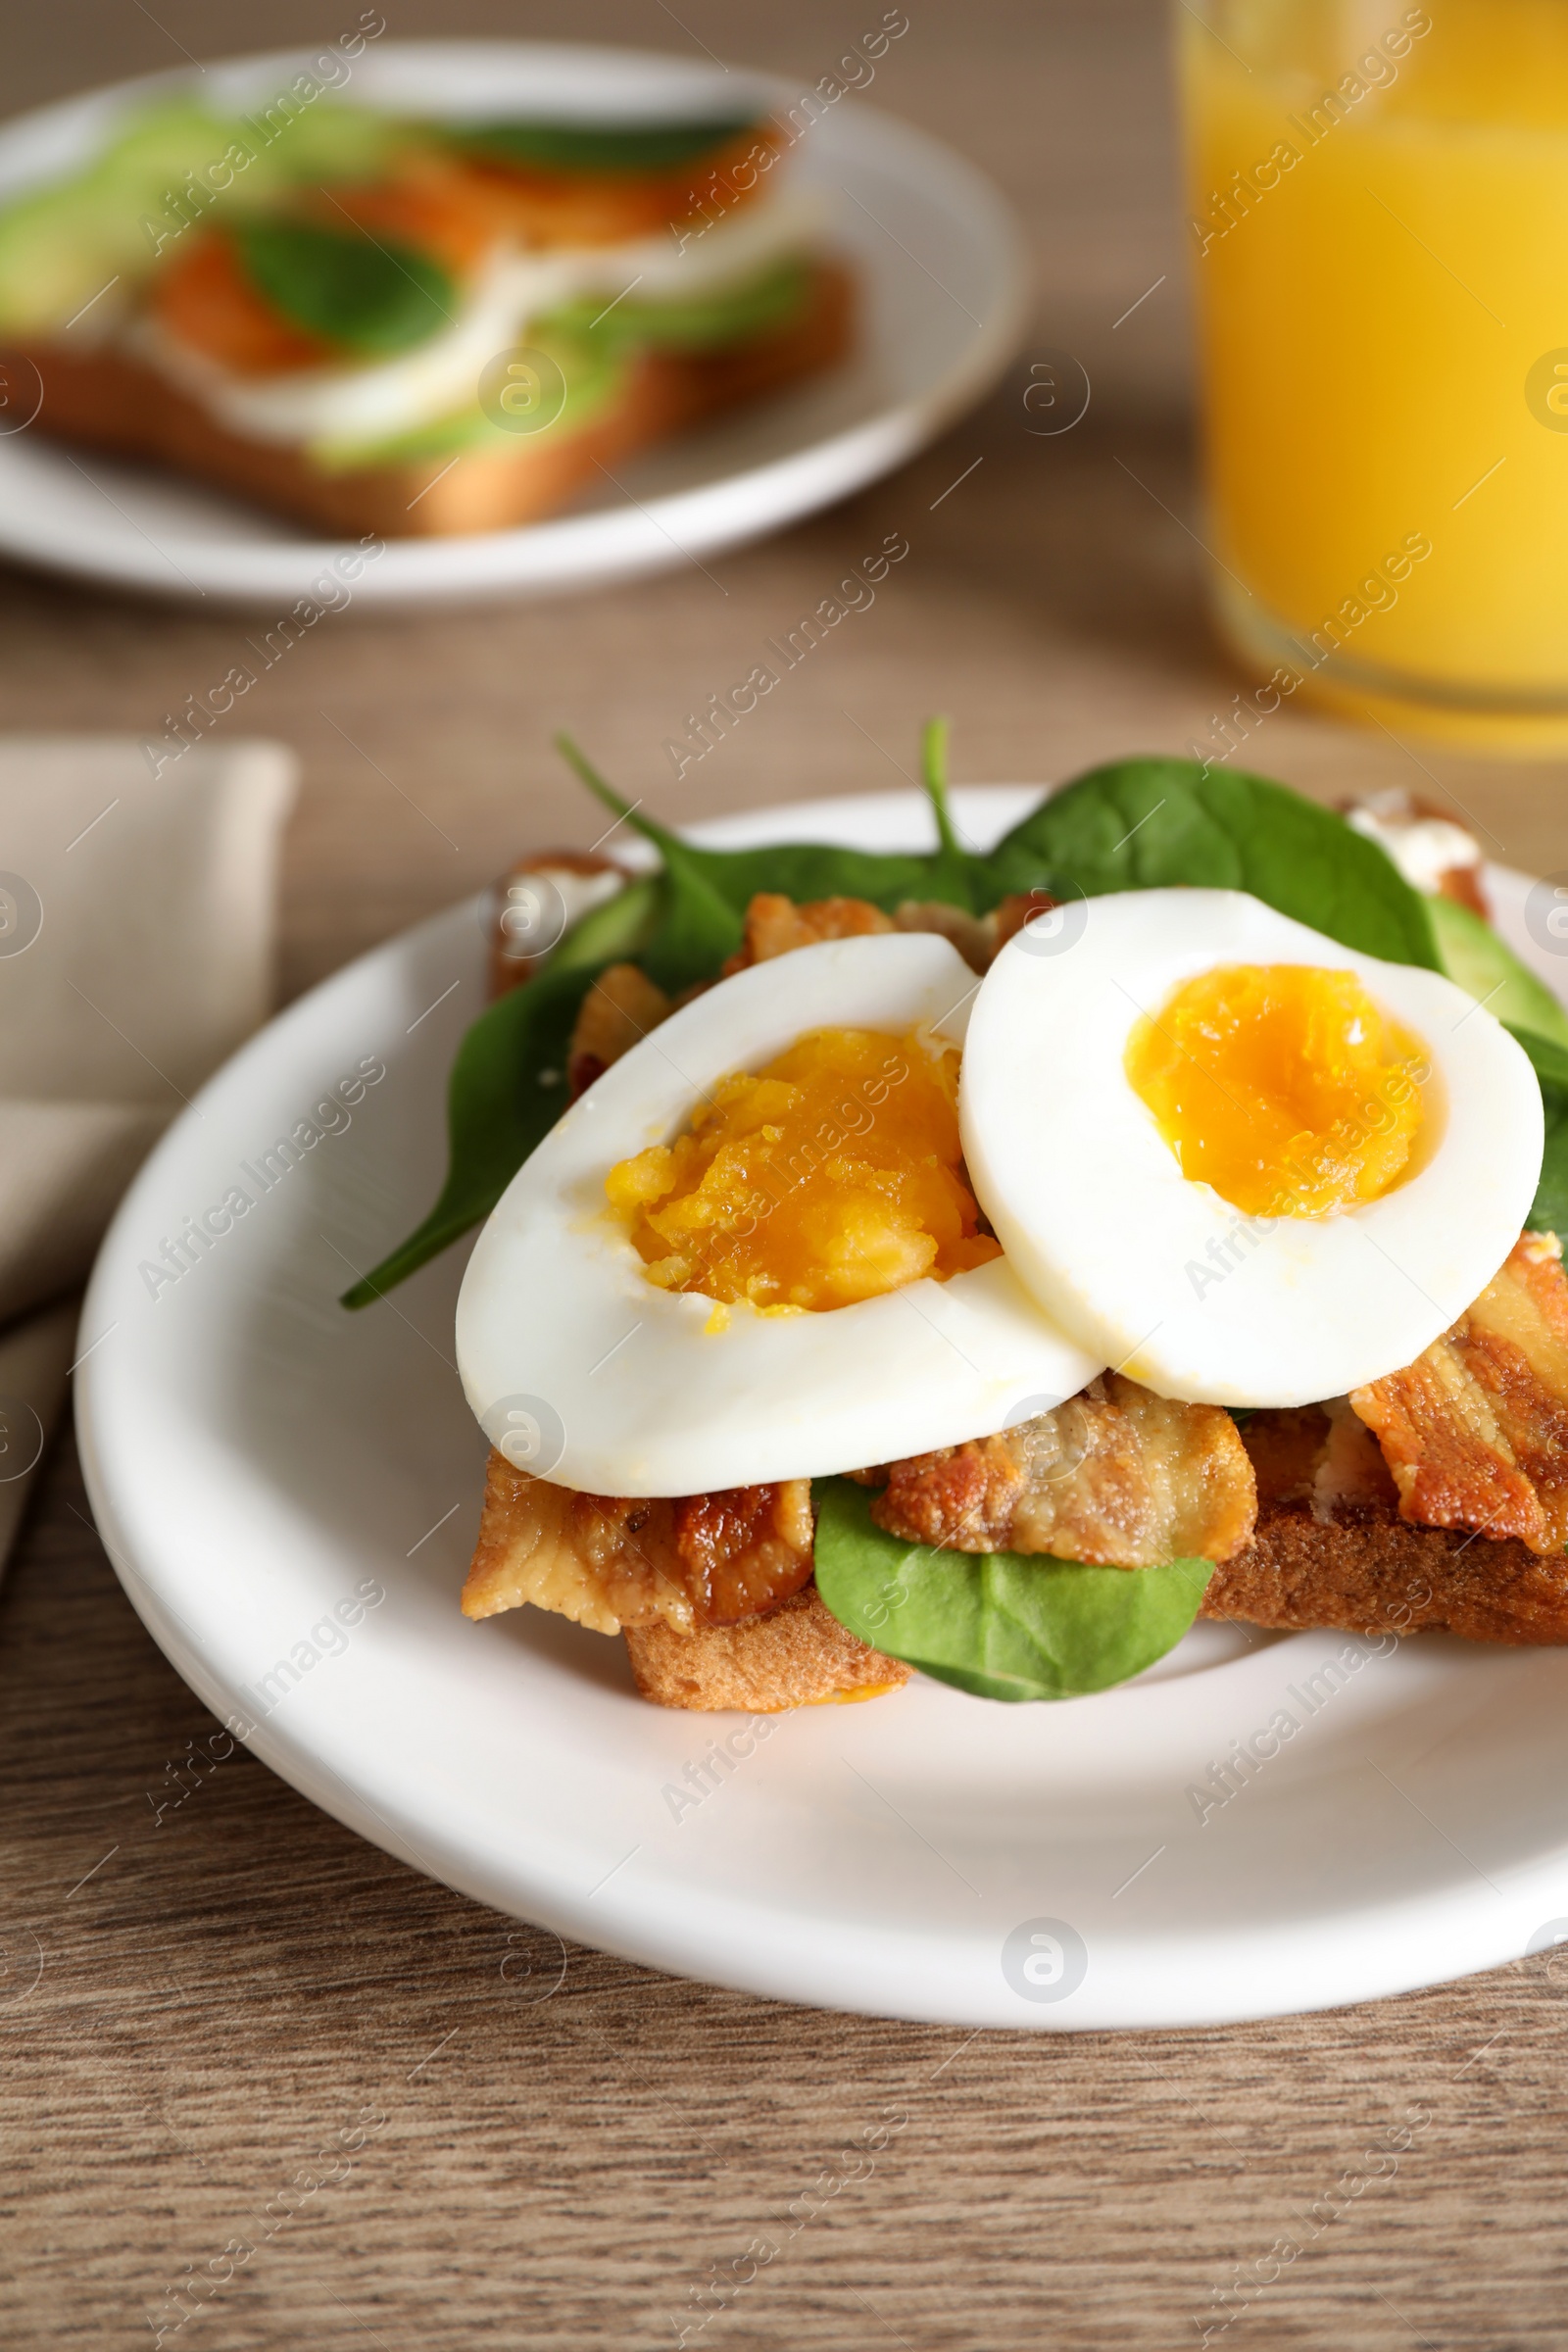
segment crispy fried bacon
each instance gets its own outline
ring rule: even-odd
[[[1256,1494],[1252,1469],[1232,1418],[1218,1407],[1167,1401],[1123,1376],[1107,1372],[1064,1404],[993,1437],[918,1456],[865,1475],[883,1488],[870,1509],[877,1524],[903,1541],[967,1553],[1015,1552],[1135,1568],[1192,1556],[1225,1560],[1247,1543],[1252,1531]]]
[[[628,962],[610,965],[589,988],[578,1012],[568,1050],[567,1070],[569,1096],[574,1101],[601,1073],[666,1018],[673,1008],[670,999],[634,964]]]
[[[1341,1399],[1332,1405],[1255,1412],[1241,1433],[1257,1472],[1258,1507],[1254,1539],[1215,1572],[1201,1605],[1201,1615],[1281,1630],[1335,1628],[1363,1635],[1402,1635],[1439,1628],[1472,1640],[1521,1645],[1568,1642],[1568,1559],[1540,1554],[1516,1539],[1494,1540],[1453,1529],[1416,1525],[1401,1514],[1398,1492],[1372,1438]]]
[[[1137,1567],[1184,1556],[1228,1557],[1251,1535],[1254,1499],[1253,1472],[1230,1417],[1217,1408],[1168,1402],[1117,1375],[1105,1375],[1070,1403],[997,1437],[861,1474],[879,1488],[872,1516],[900,1539],[961,1552],[1012,1551]],[[604,1633],[660,1623],[685,1633],[741,1623],[768,1613],[810,1583],[814,1527],[809,1481],[800,1480],[675,1498],[634,1499],[586,1494],[536,1478],[492,1451],[479,1538],[463,1597],[464,1613],[477,1619],[530,1602]]]
[[[725,964],[726,975],[806,947],[829,941],[892,932],[894,925],[890,918],[865,900],[844,897],[798,903],[780,893],[759,893],[753,896],[746,913],[743,946]]]
[[[1051,909],[1056,903],[1045,892],[1010,895],[983,917],[942,901],[904,901],[891,918],[866,900],[842,897],[799,904],[781,894],[760,893],[753,897],[746,913],[744,946],[725,967],[726,974],[822,941],[888,933],[933,933],[947,938],[976,973],[984,973],[998,953],[1031,917]]]
[[[1055,904],[1048,895],[1040,892],[1007,898],[983,918],[941,902],[905,902],[891,918],[867,901],[843,897],[798,903],[778,893],[756,893],[747,909],[743,947],[724,965],[725,975],[824,941],[900,932],[934,933],[948,938],[976,972],[984,972],[998,952],[1031,916]],[[577,1016],[567,1055],[568,1095],[574,1101],[609,1067],[691,997],[711,984],[704,982],[673,1001],[631,962],[610,965],[589,989]],[[536,956],[515,972],[497,960],[493,968],[492,995],[502,993],[537,968]],[[548,868],[552,874],[566,862],[564,854],[556,854]],[[582,872],[603,867],[607,861],[583,859]],[[509,880],[525,877],[532,867],[520,866]]]
[[[1561,1552],[1568,1538],[1568,1288],[1555,1236],[1526,1234],[1469,1310],[1412,1365],[1352,1393],[1349,1403],[1378,1440],[1397,1492],[1399,1513],[1410,1522],[1517,1540],[1539,1554]]]
[[[603,1633],[661,1621],[685,1632],[737,1623],[771,1609],[804,1588],[811,1578],[813,1524],[808,1480],[669,1499],[614,1498],[580,1493],[536,1478],[491,1450],[479,1537],[461,1603],[466,1616],[477,1619],[530,1602]]]

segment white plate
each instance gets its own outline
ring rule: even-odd
[[[792,152],[792,169],[829,192],[832,239],[858,274],[867,313],[860,351],[846,367],[616,468],[618,481],[561,518],[481,536],[395,541],[358,578],[360,600],[386,605],[537,594],[662,569],[760,535],[844,496],[904,463],[983,394],[1010,358],[1022,331],[1028,279],[1021,234],[1001,196],[980,173],[934,139],[847,97],[821,114]],[[345,547],[175,475],[133,466],[19,431],[0,436],[0,551],[24,561],[168,596],[288,606],[319,580]],[[560,110],[563,114],[800,108],[801,91],[777,78],[617,49],[466,41],[388,42],[367,48],[343,93],[349,100],[436,115]],[[24,116],[0,131],[0,198],[67,171],[94,152],[119,115],[195,78],[182,73],[146,77]],[[249,110],[283,88],[310,54],[286,52],[207,68],[199,86],[207,104]]]
[[[465,1406],[450,1356],[461,1248],[364,1314],[341,1313],[335,1295],[422,1215],[442,1174],[444,1082],[457,1038],[482,1005],[481,917],[473,904],[437,918],[350,966],[278,1018],[216,1077],[142,1170],[108,1237],[84,1308],[77,1414],[93,1506],[127,1592],[157,1641],[217,1716],[255,1726],[250,1744],[276,1772],[369,1839],[495,1907],[661,1968],[794,2000],[976,2026],[1093,2028],[1221,2022],[1382,1995],[1506,1961],[1568,1909],[1568,1652],[1496,1649],[1427,1635],[1392,1649],[1324,1633],[1278,1638],[1202,1625],[1140,1683],[1072,1703],[1005,1706],[922,1680],[876,1703],[802,1710],[752,1736],[746,1718],[662,1712],[635,1698],[621,1644],[529,1609],[473,1626],[457,1607],[477,1516],[485,1444]],[[139,1264],[235,1186],[361,1057],[380,1058],[388,1074],[180,1279],[150,1296]],[[725,846],[817,837],[891,849],[927,839],[923,803],[905,793],[750,814],[701,829]],[[1188,1790],[1286,1708],[1301,1728],[1201,1823]],[[1039,796],[1028,787],[960,793],[958,816],[977,838],[993,837]],[[1492,874],[1506,933],[1549,981],[1561,975],[1523,931],[1524,876]],[[385,1594],[344,1635],[331,1614],[368,1585]]]

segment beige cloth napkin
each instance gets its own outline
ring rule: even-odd
[[[21,1520],[29,1485],[64,1400],[75,1336],[76,1295],[115,1204],[148,1147],[203,1080],[263,1019],[270,1010],[278,841],[297,787],[294,757],[280,746],[253,741],[194,746],[158,774],[140,743],[129,738],[0,738],[0,1569]]]

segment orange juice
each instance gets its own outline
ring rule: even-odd
[[[1188,178],[1204,393],[1210,545],[1221,626],[1275,698],[1299,686],[1354,711],[1493,747],[1546,753],[1568,747],[1568,0],[1187,0],[1176,10],[1188,137]]]

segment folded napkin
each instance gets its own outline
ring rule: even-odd
[[[277,847],[297,783],[292,754],[265,742],[194,746],[160,771],[135,739],[0,738],[0,1569],[23,1515],[28,1487],[61,1409],[74,1350],[77,1294],[114,1206],[149,1146],[204,1079],[265,1017],[270,1005]]]

